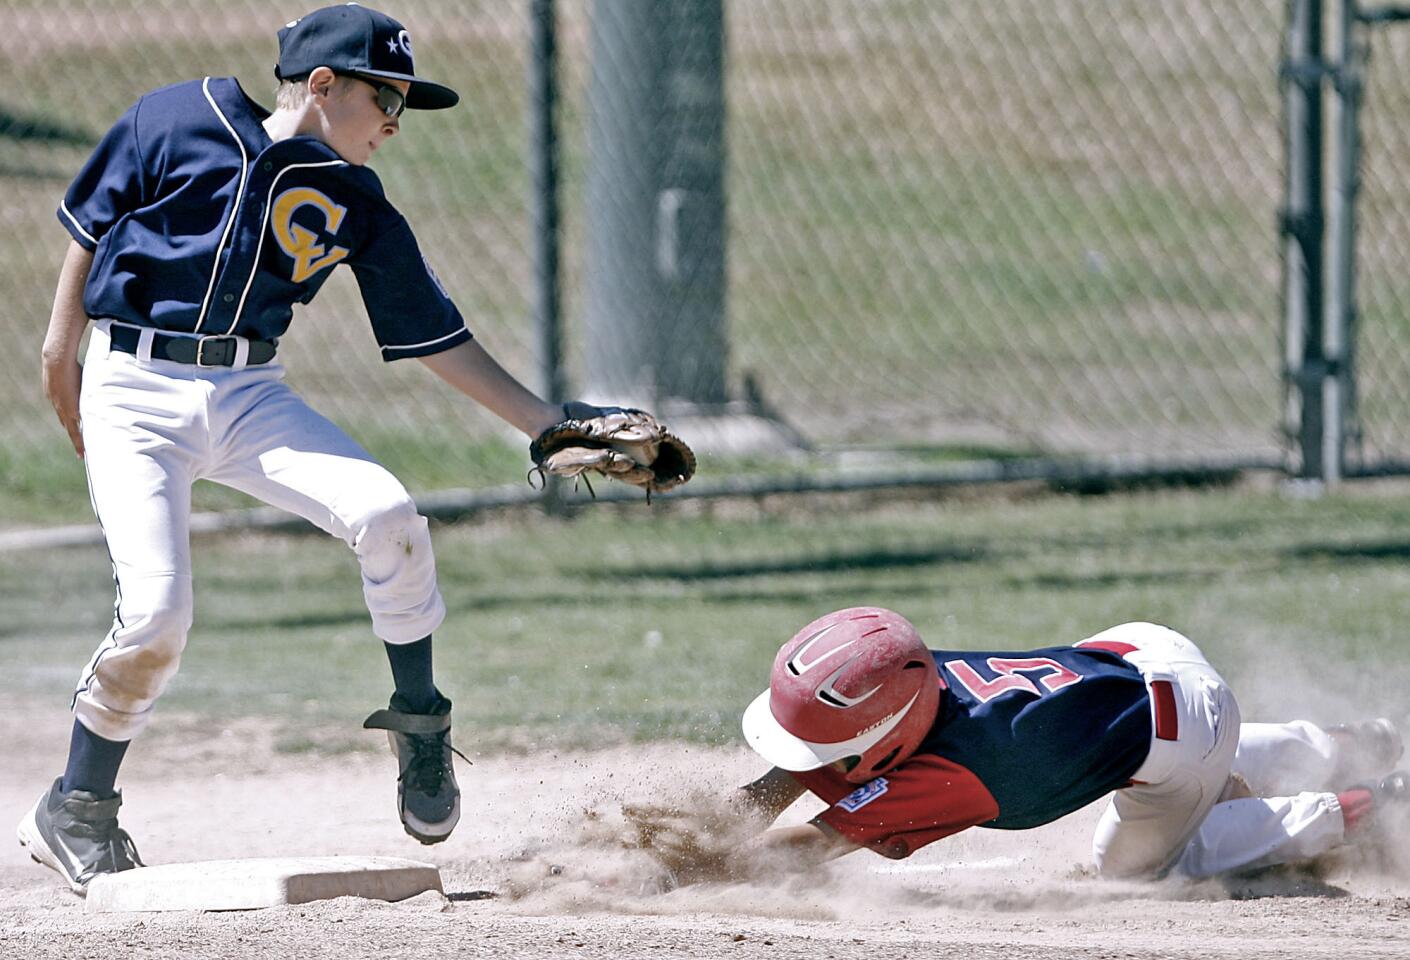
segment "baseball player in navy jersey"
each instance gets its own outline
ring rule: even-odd
[[[1038,827],[1111,794],[1093,840],[1093,855],[1100,874],[1113,877],[1210,876],[1314,858],[1358,836],[1383,805],[1410,798],[1405,773],[1388,773],[1402,753],[1400,735],[1387,719],[1325,729],[1309,723],[1242,724],[1235,695],[1191,640],[1166,627],[1138,622],[1114,627],[1074,645],[1018,652],[929,651],[909,621],[883,608],[849,608],[810,623],[778,651],[768,688],[744,712],[743,727],[747,742],[775,767],[741,791],[745,807],[773,819],[807,790],[830,805],[808,824],[767,829],[745,846],[709,858],[677,836],[656,844],[679,882],[736,875],[765,858],[802,867],[864,847],[893,859],[972,826],[1014,830]]]
[[[439,110],[457,104],[456,92],[415,75],[412,41],[400,22],[350,3],[319,9],[279,30],[276,110],[262,108],[231,78],[209,77],[156,90],[140,98],[103,138],[62,199],[57,216],[71,236],[43,349],[44,388],[87,471],[94,509],[105,534],[118,591],[113,625],[84,670],[72,702],[75,719],[67,767],[19,825],[18,836],[35,859],[59,871],[79,894],[93,877],[142,865],[135,846],[118,824],[117,772],[128,744],[148,723],[158,696],[176,671],[194,614],[188,527],[191,486],[200,477],[224,484],[297,514],[348,543],[358,558],[373,631],[386,645],[396,693],[363,725],[387,730],[399,763],[398,807],[406,831],[426,844],[445,840],[459,818],[460,796],[451,764],[450,702],[434,687],[430,636],[445,617],[426,522],[401,484],[338,427],[314,411],[285,385],[277,348],[298,303],[308,303],[340,263],[352,268],[384,360],[412,358],[532,438],[564,417],[564,407],[538,399],[481,349],[419,250],[412,231],[365,163],[399,130],[404,110]],[[93,328],[82,368],[78,343],[91,320]],[[569,403],[571,416],[599,409]]]

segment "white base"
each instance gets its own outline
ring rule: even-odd
[[[88,886],[86,909],[90,912],[128,912],[188,910],[217,911],[255,909],[284,904],[295,904],[349,896],[397,902],[430,890],[443,892],[437,866],[402,858],[345,856],[225,860],[159,865],[96,877]]]

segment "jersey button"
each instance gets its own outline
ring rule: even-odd
[[[273,166],[272,162],[266,160],[263,164],[263,170],[267,172],[272,170]]]
[[[224,302],[229,303],[233,302],[235,296],[231,293],[227,293],[222,298]]]

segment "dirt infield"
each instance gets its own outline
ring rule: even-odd
[[[758,763],[744,751],[670,744],[562,754],[528,745],[513,755],[476,756],[461,772],[466,815],[451,842],[425,849],[403,836],[393,814],[391,760],[379,753],[292,755],[275,751],[271,730],[250,722],[208,732],[165,716],[157,729],[134,748],[126,773],[124,822],[151,863],[247,856],[366,854],[411,856],[440,864],[448,896],[428,894],[398,905],[344,899],[313,905],[226,914],[94,915],[8,839],[0,849],[0,957],[36,959],[115,955],[139,957],[426,956],[640,957],[701,956],[844,958],[887,956],[1041,958],[1145,956],[1179,958],[1405,957],[1410,954],[1410,881],[1391,863],[1400,856],[1394,845],[1378,864],[1359,854],[1312,873],[1269,875],[1237,885],[1123,884],[1097,880],[1083,867],[1094,808],[1025,834],[975,830],[933,846],[901,864],[858,853],[811,877],[650,893],[657,868],[648,855],[622,845],[621,800],[687,801],[695,790],[725,787],[756,772]],[[7,832],[57,769],[65,745],[67,717],[51,709],[11,711],[0,724],[6,748],[6,774],[0,781],[0,823]]]

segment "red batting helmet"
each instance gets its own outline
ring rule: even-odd
[[[933,658],[913,626],[899,614],[883,608],[859,607],[835,611],[807,625],[779,650],[771,671],[770,687],[750,704],[743,717],[744,736],[753,748],[777,767],[793,771],[813,770],[850,756],[861,759],[846,775],[850,782],[865,783],[907,759],[918,747],[934,723],[939,701],[940,679]]]

